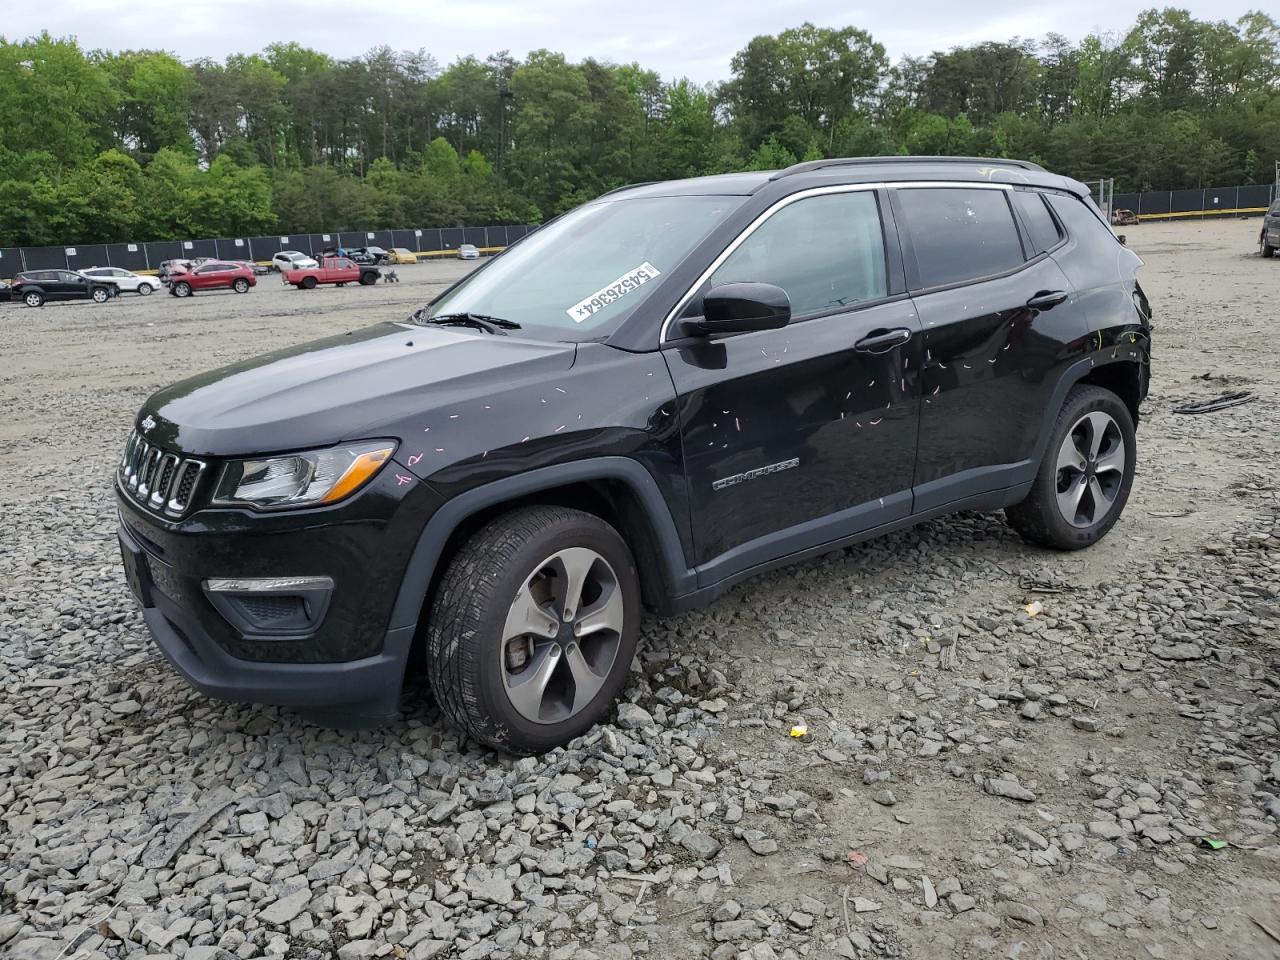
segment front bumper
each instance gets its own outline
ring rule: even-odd
[[[438,497],[421,482],[407,490],[381,476],[348,503],[321,511],[256,515],[240,510],[200,510],[175,523],[148,512],[119,491],[119,538],[126,575],[158,648],[175,669],[203,694],[220,699],[295,707],[328,719],[337,715],[381,719],[395,714],[415,624],[390,622],[409,554]],[[250,630],[221,608],[204,588],[207,580],[226,577],[285,577],[322,574],[334,580],[332,594],[313,625],[276,635]]]

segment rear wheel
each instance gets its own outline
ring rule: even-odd
[[[638,637],[640,598],[638,574],[629,548],[612,526],[592,514],[561,507],[537,506],[517,509],[495,519],[472,536],[453,557],[431,603],[427,632],[427,663],[431,686],[442,709],[451,722],[482,743],[513,753],[542,753],[585,733],[607,713],[625,682]]]
[[[109,297],[109,293],[106,288],[100,287],[94,287],[91,292],[91,298],[96,303],[105,303]]]
[[[308,276],[303,278],[300,284],[300,288],[309,290],[314,289],[317,285],[317,281],[315,277],[311,276]]]
[[[1011,526],[1028,541],[1057,549],[1072,550],[1087,547],[1103,537],[1117,521],[1129,496],[1136,465],[1136,441],[1132,417],[1126,405],[1113,393],[1097,386],[1077,386],[1070,392],[1059,415],[1029,497],[1004,511]]]
[[[30,291],[23,297],[25,304],[29,307],[38,307],[42,306],[44,302],[44,298],[42,294],[36,291]]]
[[[236,293],[241,294],[247,293],[250,287],[248,280],[244,278],[237,278],[233,284],[233,289]]]
[[[1275,255],[1276,247],[1269,245],[1266,241],[1266,236],[1265,231],[1260,237],[1260,255],[1264,258],[1271,258]]]
[[[172,292],[179,297],[188,297],[192,295],[192,289],[189,283],[185,281],[180,281],[172,285]]]

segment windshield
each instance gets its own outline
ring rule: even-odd
[[[739,196],[683,196],[621,199],[582,206],[532,234],[431,304],[429,317],[471,313],[515,321],[524,326],[545,327],[574,338],[599,337],[613,330],[621,318],[646,300],[659,285],[653,281],[672,270],[718,224],[747,198]]]

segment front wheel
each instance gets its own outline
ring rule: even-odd
[[[564,744],[586,732],[606,714],[623,687],[637,643],[641,602],[638,574],[630,550],[614,528],[596,515],[562,507],[532,506],[504,513],[474,534],[453,557],[431,603],[427,631],[427,664],[432,689],[447,719],[480,742],[511,753],[537,754]]]
[[[150,283],[142,283],[137,289],[138,294],[142,296],[149,296],[157,288]]]
[[[1070,391],[1059,414],[1030,494],[1020,503],[1005,509],[1008,522],[1023,538],[1040,545],[1063,550],[1084,549],[1103,537],[1118,520],[1129,495],[1136,467],[1136,439],[1131,412],[1115,393],[1099,387],[1079,384]]]
[[[1275,255],[1276,247],[1270,245],[1266,242],[1265,233],[1260,237],[1260,255],[1264,258],[1271,258]]]
[[[360,285],[371,285],[375,283],[378,275],[371,271],[362,274],[359,281]]]
[[[184,281],[179,281],[171,286],[171,292],[176,296],[184,298],[192,295],[192,289],[190,284]]]
[[[250,287],[249,282],[243,278],[237,278],[233,284],[233,289],[236,293],[241,294],[247,293]]]

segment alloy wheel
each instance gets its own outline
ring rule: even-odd
[[[624,599],[614,569],[602,555],[585,547],[573,547],[559,551],[543,561],[523,583],[512,602],[502,632],[500,657],[503,685],[512,706],[527,720],[543,724],[563,722],[579,713],[595,698],[614,669],[625,620]]]
[[[1113,507],[1124,483],[1127,460],[1124,438],[1116,419],[1103,411],[1092,411],[1079,419],[1063,439],[1057,458],[1057,501],[1062,517],[1073,526],[1081,528],[1092,527],[1105,519]]]

